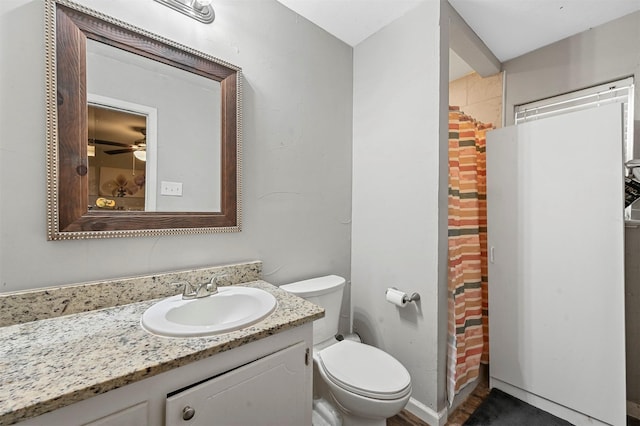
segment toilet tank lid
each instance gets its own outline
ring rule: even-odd
[[[329,275],[327,276],[319,277],[280,286],[280,288],[295,295],[303,298],[321,295],[331,291],[334,291],[344,286],[346,281],[344,278],[336,275]]]

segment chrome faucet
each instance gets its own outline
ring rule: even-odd
[[[187,300],[192,299],[201,298],[216,294],[218,292],[217,285],[218,279],[222,278],[227,276],[227,274],[214,274],[209,283],[204,283],[197,285],[192,285],[189,281],[185,281],[184,286],[182,298],[183,300]]]

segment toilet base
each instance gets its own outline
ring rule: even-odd
[[[386,418],[370,418],[359,416],[353,415],[346,409],[339,404],[340,403],[333,398],[332,397],[332,401],[340,412],[342,416],[342,426],[387,426]]]
[[[386,426],[386,419],[377,419],[355,418],[357,417],[350,418],[344,417],[343,426]]]
[[[340,412],[328,401],[323,398],[313,399],[312,426],[343,426],[342,416]]]
[[[386,418],[371,419],[352,415],[345,409],[332,397],[330,402],[321,397],[313,400],[312,426],[386,426]]]

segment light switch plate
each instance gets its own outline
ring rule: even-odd
[[[170,196],[182,196],[182,182],[175,182],[161,181],[161,189],[160,194]]]

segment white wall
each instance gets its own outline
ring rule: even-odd
[[[44,64],[44,9],[41,0],[1,0],[0,5],[0,292],[256,259],[264,260],[265,279],[277,284],[321,274],[334,273],[350,277],[350,261],[352,94],[352,49],[273,0],[219,0],[215,1],[216,21],[210,25],[201,24],[151,0],[81,0],[83,4],[242,67],[244,75],[243,229],[241,233],[53,242],[46,241],[45,83]]]
[[[507,124],[513,124],[514,105],[520,104],[572,91],[628,76],[634,75],[636,87],[635,96],[635,138],[636,156],[640,155],[640,91],[638,85],[640,78],[640,11],[584,32],[507,62],[503,66],[506,76],[506,99],[505,108]],[[640,367],[637,362],[640,356],[640,271],[638,267],[640,256],[640,228],[627,228],[625,234],[625,254],[627,362],[627,399],[640,404]],[[589,232],[585,229],[585,239],[589,240]]]
[[[443,8],[439,2],[428,1],[355,47],[354,62],[352,281],[352,300],[354,328],[365,341],[389,352],[406,366],[412,376],[414,405],[408,408],[433,424],[437,424],[438,412],[444,409],[444,373],[446,333],[446,248],[447,122],[440,117],[447,109],[448,39],[441,39],[440,16]],[[420,292],[421,302],[401,309],[385,301],[385,290],[392,285],[409,292]],[[448,32],[446,19],[442,34]]]

